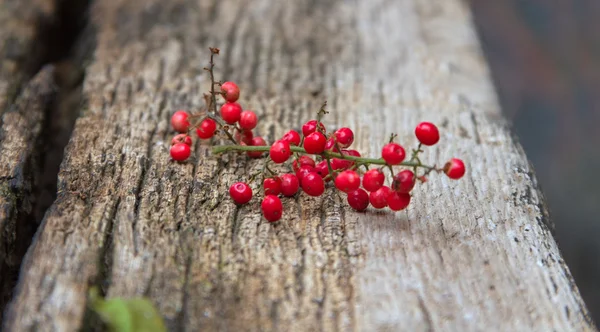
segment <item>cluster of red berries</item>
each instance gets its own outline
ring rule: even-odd
[[[310,196],[321,196],[325,191],[327,181],[333,181],[335,188],[347,194],[347,202],[354,210],[363,211],[370,205],[378,209],[387,207],[393,211],[403,210],[409,205],[412,191],[417,181],[424,182],[430,172],[444,172],[450,179],[460,179],[465,173],[465,164],[459,159],[453,158],[440,169],[422,164],[419,158],[422,146],[436,145],[440,138],[438,129],[433,123],[423,122],[415,128],[415,134],[420,143],[407,161],[407,152],[400,144],[393,142],[394,135],[382,149],[380,158],[365,158],[356,150],[350,148],[354,140],[354,132],[349,128],[340,128],[329,134],[320,119],[325,113],[325,103],[319,111],[317,119],[306,122],[302,127],[301,133],[292,129],[269,146],[261,136],[254,136],[253,131],[259,120],[254,112],[243,109],[237,102],[241,90],[234,82],[220,83],[221,91],[215,92],[212,68],[212,55],[210,71],[212,82],[211,93],[207,98],[208,112],[190,116],[186,111],[176,111],[171,118],[172,127],[179,133],[173,138],[170,153],[174,161],[185,161],[190,157],[192,140],[189,134],[194,128],[199,139],[210,139],[221,131],[235,145],[220,145],[213,148],[214,154],[229,151],[246,152],[249,157],[260,158],[267,151],[269,156],[262,176],[264,197],[261,204],[262,213],[266,220],[273,222],[279,220],[283,214],[283,206],[280,196],[293,197],[301,190]],[[230,187],[229,193],[234,202],[241,205],[249,202],[254,195],[250,185],[244,182],[237,182]],[[291,160],[290,173],[277,174],[268,167],[268,163],[283,164]],[[222,96],[225,101],[217,115],[216,95]],[[392,180],[389,186],[385,185],[385,169],[389,171]],[[394,170],[398,165],[405,168],[395,174]],[[193,126],[189,121],[196,118],[200,121]],[[213,54],[218,54],[218,50],[212,49]]]

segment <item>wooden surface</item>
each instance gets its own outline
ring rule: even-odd
[[[292,3],[272,1],[106,1],[94,3],[90,15],[97,43],[93,62],[87,68],[83,91],[84,103],[59,174],[58,198],[49,209],[24,262],[21,277],[4,322],[6,331],[75,331],[84,325],[87,288],[98,283],[109,296],[150,296],[172,330],[365,330],[388,331],[478,330],[595,331],[549,229],[549,221],[533,173],[519,145],[512,138],[500,113],[465,3],[455,0],[296,1]],[[324,120],[330,129],[343,125],[355,128],[358,149],[375,156],[391,131],[407,146],[416,144],[411,131],[419,121],[428,120],[440,124],[443,140],[424,157],[433,164],[460,155],[470,168],[466,178],[457,182],[438,176],[416,189],[410,209],[400,213],[352,212],[339,194],[331,189],[321,198],[286,199],[283,221],[270,225],[260,217],[257,198],[239,210],[227,197],[226,188],[263,164],[237,156],[213,157],[207,145],[198,144],[194,161],[181,165],[168,161],[169,117],[177,108],[200,108],[209,77],[203,71],[210,45],[222,48],[217,75],[240,83],[243,104],[261,114],[261,131],[270,141],[312,117],[326,98],[332,114]]]

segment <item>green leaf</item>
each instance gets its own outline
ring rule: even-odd
[[[92,289],[90,292],[90,297],[92,308],[102,319],[108,326],[110,331],[115,332],[165,332],[166,328],[161,316],[151,301],[145,298],[134,298],[130,299],[114,298],[106,300],[101,298],[97,295],[97,290]]]

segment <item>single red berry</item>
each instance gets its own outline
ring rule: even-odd
[[[275,176],[276,177],[268,178],[264,179],[263,183],[264,191],[265,195],[277,195],[282,192],[281,191],[281,180],[279,177]]]
[[[243,111],[240,115],[239,124],[242,129],[245,129],[250,130],[255,128],[257,124],[258,120],[257,116],[253,111],[245,110],[247,111]]]
[[[281,180],[281,193],[285,196],[289,197],[294,196],[297,192],[299,188],[299,181],[295,174],[284,174],[280,176]]]
[[[379,190],[373,191],[369,194],[369,200],[372,206],[378,209],[382,209],[388,205],[387,200],[387,199],[391,192],[390,188],[386,186],[383,186],[378,189]]]
[[[369,196],[366,191],[361,188],[359,188],[355,190],[348,193],[347,197],[347,201],[350,206],[357,211],[362,211],[366,210],[369,204]]]
[[[266,195],[263,200],[261,204],[262,213],[266,220],[270,222],[274,222],[280,220],[283,212],[283,206],[281,200],[277,196],[273,195]]]
[[[170,154],[173,160],[178,161],[184,161],[188,159],[191,154],[191,150],[190,146],[184,143],[179,143],[172,145],[170,149]]]
[[[236,141],[245,143],[247,145],[252,145],[253,134],[254,133],[250,130],[243,129],[241,132],[238,130],[235,131],[234,138]]]
[[[197,136],[201,139],[207,139],[211,138],[214,134],[217,128],[217,124],[216,123],[213,119],[207,118],[200,123],[200,124],[196,130]]]
[[[429,122],[421,122],[415,129],[415,134],[419,141],[423,144],[429,146],[436,144],[440,138],[438,128],[433,124]]]
[[[409,205],[411,198],[410,194],[406,193],[401,193],[393,191],[391,191],[387,198],[387,203],[389,208],[394,211],[399,211],[404,209]]]
[[[297,172],[295,173],[298,179],[300,184],[301,184],[303,180],[306,175],[312,172],[315,172],[315,168],[311,166],[307,165],[303,165],[305,166],[301,166]]]
[[[333,158],[331,161],[331,165],[332,169],[337,171],[341,170],[345,170],[351,168],[354,163],[353,161],[336,158]]]
[[[454,179],[460,179],[465,174],[466,170],[464,162],[461,160],[456,158],[452,158],[451,160],[446,163],[443,169],[444,172],[449,178]]]
[[[270,149],[269,154],[270,154],[270,158],[276,163],[282,163],[288,160],[291,154],[290,146],[288,142],[286,141],[280,140],[273,143],[273,144]]]
[[[291,144],[289,145],[299,146],[301,141],[301,139],[300,135],[297,131],[293,130],[289,130],[284,136],[283,134],[282,140],[288,141]]]
[[[330,137],[326,142],[324,150],[333,152],[338,153],[340,153],[340,151],[336,146],[336,142],[335,137]]]
[[[362,184],[365,189],[370,192],[376,191],[382,187],[384,183],[385,179],[384,173],[377,169],[371,169],[366,172],[363,176]]]
[[[239,87],[233,82],[227,81],[229,82],[224,82],[221,86],[221,91],[223,94],[224,99],[228,102],[235,102],[237,101],[239,97],[240,91]]]
[[[342,154],[355,157],[361,157],[361,154],[356,150],[342,150]]]
[[[179,134],[172,138],[171,146],[172,145],[176,145],[174,144],[182,143],[186,144],[190,146],[192,145],[192,141],[191,137],[186,134]]]
[[[187,112],[180,110],[175,112],[171,118],[171,124],[174,130],[181,133],[186,133],[188,130],[190,125],[189,120],[189,116]]]
[[[249,185],[243,182],[238,182],[229,187],[229,192],[230,196],[236,204],[240,204],[240,205],[248,203],[252,197],[252,190]]]
[[[314,132],[305,137],[303,146],[307,153],[314,154],[321,154],[324,150],[327,139],[322,133],[318,132]]]
[[[301,182],[301,185],[304,192],[311,196],[319,196],[323,194],[325,189],[325,184],[321,176],[315,172],[312,172],[305,175]]]
[[[409,170],[403,170],[395,175],[392,184],[392,190],[401,193],[409,193],[413,188],[415,184],[415,176],[413,172]]]
[[[317,124],[317,120],[311,120],[307,122],[302,126],[302,132],[305,137],[316,131],[317,131]],[[319,127],[320,127],[319,131],[323,133],[325,132],[325,128],[323,124],[319,122]]]
[[[354,139],[354,134],[353,132],[350,128],[344,127],[335,131],[334,135],[335,135],[337,141],[339,146],[342,148],[346,148],[350,146],[353,143]]]
[[[326,160],[324,160],[315,165],[315,172],[319,174],[322,178],[326,177],[329,173],[328,165]]]
[[[252,138],[250,146],[267,146],[266,142],[262,137],[258,136]],[[263,154],[265,152],[259,151],[249,151],[248,150],[247,155],[252,158],[260,158]]]
[[[234,124],[241,119],[240,118],[242,112],[242,108],[238,103],[234,102],[227,102],[221,106],[220,113],[222,118],[226,123],[230,124]]]
[[[382,157],[386,162],[387,164],[391,165],[395,165],[399,164],[404,160],[405,156],[405,152],[404,148],[400,145],[396,143],[388,143],[383,147],[382,152]]]
[[[347,170],[338,174],[334,181],[334,183],[337,189],[346,193],[352,192],[359,188],[360,184],[360,178],[357,172],[351,170]]]
[[[315,161],[310,157],[306,155],[301,155],[298,159],[294,160],[292,164],[294,172],[298,172],[299,168],[303,166],[309,166],[313,168],[315,167]]]

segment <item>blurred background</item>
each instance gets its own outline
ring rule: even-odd
[[[472,0],[471,4],[480,39],[491,70],[503,110],[512,123],[513,127],[535,168],[550,209],[551,218],[556,226],[556,237],[581,293],[596,322],[600,321],[600,193],[600,0]]]

